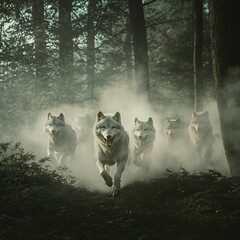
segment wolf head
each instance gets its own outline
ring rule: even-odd
[[[99,140],[108,148],[111,148],[117,142],[122,131],[124,130],[122,125],[121,124],[121,116],[119,112],[117,112],[113,115],[108,114],[104,114],[100,111],[97,115],[96,118],[96,122],[94,127],[94,131]]]
[[[133,133],[135,140],[136,140],[142,145],[143,145],[147,143],[152,142],[155,138],[155,129],[153,125],[153,120],[150,116],[149,118],[146,122],[140,121],[136,116],[134,123],[135,121],[135,127],[134,125]]]
[[[169,137],[172,138],[173,138],[178,135],[180,130],[181,130],[181,123],[180,119],[176,118],[174,119],[166,118],[164,122],[164,134]]]
[[[65,125],[65,119],[63,114],[61,113],[60,112],[59,116],[54,116],[49,112],[47,117],[47,121],[45,125],[45,130],[48,134],[54,138],[56,138],[64,127]]]
[[[210,124],[209,115],[208,111],[203,111],[205,112],[192,112],[192,115],[190,123],[195,129],[198,133],[199,132],[206,128],[206,127],[208,128]]]
[[[93,125],[93,121],[91,116],[88,114],[79,114],[75,119],[73,124],[73,128],[75,129],[77,133],[81,135],[82,134],[88,134],[91,130]]]

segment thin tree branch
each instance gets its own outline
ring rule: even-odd
[[[152,0],[143,4],[144,7],[153,3],[157,1],[158,0]]]

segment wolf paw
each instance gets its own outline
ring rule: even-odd
[[[120,192],[119,188],[117,191],[116,187],[113,187],[112,195],[114,198],[118,196],[119,196]]]
[[[101,175],[105,181],[106,185],[109,187],[111,187],[113,185],[113,181],[111,175],[110,177],[106,171],[103,171],[101,174]]]

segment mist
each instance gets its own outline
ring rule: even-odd
[[[25,150],[32,152],[39,158],[43,158],[47,156],[47,146],[48,140],[47,133],[44,132],[44,126],[47,119],[48,112],[55,116],[64,113],[66,123],[72,126],[77,115],[82,114],[88,114],[95,120],[96,115],[100,110],[104,113],[113,113],[120,112],[122,123],[129,136],[134,126],[134,121],[135,117],[142,121],[147,121],[148,117],[153,117],[153,124],[156,130],[156,136],[149,171],[145,172],[140,168],[129,162],[126,164],[126,168],[122,175],[121,182],[122,187],[127,185],[135,181],[145,181],[154,178],[158,178],[164,175],[167,169],[171,171],[178,171],[182,168],[192,173],[206,171],[209,169],[215,169],[228,177],[229,171],[223,147],[217,108],[215,101],[211,101],[207,106],[206,110],[208,110],[215,138],[213,146],[213,154],[210,162],[202,164],[193,148],[189,145],[176,150],[178,157],[174,158],[167,154],[163,131],[163,119],[166,117],[178,117],[187,125],[192,113],[191,110],[184,107],[179,107],[177,112],[172,110],[170,105],[166,106],[162,105],[153,106],[145,98],[135,94],[128,88],[122,86],[110,87],[99,93],[101,97],[97,104],[93,104],[88,107],[83,107],[76,105],[60,105],[57,107],[47,109],[39,113],[37,120],[32,126],[25,126],[13,141],[20,141]],[[78,145],[76,152],[76,163],[70,173],[78,178],[76,186],[80,186],[92,191],[99,191],[106,192],[111,190],[105,184],[97,169],[94,158],[92,125],[89,130],[90,137],[90,141],[82,142]],[[110,173],[112,177],[114,175],[116,167],[112,166]],[[51,167],[56,167],[56,164],[50,163]]]

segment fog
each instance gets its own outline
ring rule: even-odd
[[[163,120],[166,117],[178,117],[187,125],[191,117],[191,110],[184,107],[178,107],[176,111],[172,106],[163,106],[160,104],[157,106],[153,106],[144,98],[135,94],[127,88],[118,86],[114,88],[111,87],[99,93],[101,97],[98,102],[90,107],[83,107],[76,105],[60,105],[56,108],[49,108],[39,113],[38,119],[33,126],[25,126],[20,133],[13,141],[20,141],[25,150],[33,152],[39,159],[47,156],[47,146],[48,140],[47,135],[44,131],[44,125],[47,119],[48,112],[55,116],[63,113],[67,124],[72,125],[77,115],[82,114],[89,114],[95,119],[96,114],[100,111],[104,113],[115,113],[119,111],[121,115],[122,123],[126,131],[130,134],[133,128],[135,116],[142,121],[147,121],[148,117],[153,117],[153,124],[156,130],[156,138],[154,145],[149,171],[145,172],[140,168],[131,163],[127,164],[122,176],[122,187],[134,181],[140,181],[162,177],[165,173],[166,169],[173,171],[178,171],[183,168],[190,172],[194,172],[207,171],[207,169],[214,169],[219,171],[224,175],[229,175],[229,172],[221,138],[217,108],[215,102],[211,101],[206,108],[209,112],[210,120],[212,125],[215,138],[213,146],[213,152],[211,161],[206,164],[201,162],[198,158],[193,148],[189,145],[173,150],[176,154],[174,158],[167,153],[163,133]],[[77,148],[75,157],[77,162],[71,170],[71,173],[78,178],[76,186],[82,186],[91,191],[109,191],[109,189],[105,184],[98,172],[93,153],[93,136],[92,132],[93,126],[89,128],[89,140],[80,143]],[[110,173],[113,177],[116,168],[113,166]]]

